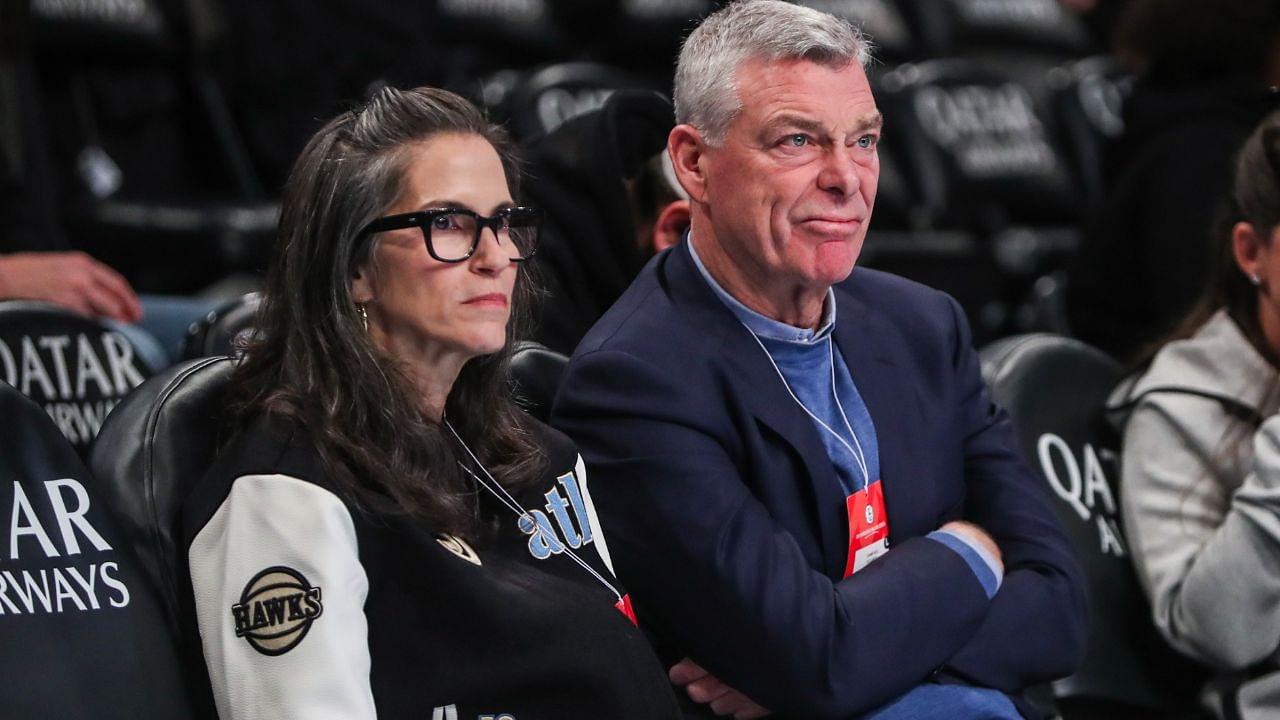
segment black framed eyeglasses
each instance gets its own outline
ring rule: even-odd
[[[462,262],[473,256],[479,244],[483,230],[487,228],[493,231],[501,247],[508,249],[510,261],[517,262],[529,259],[536,250],[542,214],[534,208],[517,206],[505,208],[488,217],[460,208],[441,208],[387,216],[373,220],[359,232],[360,239],[375,233],[418,226],[422,231],[428,252],[436,260],[448,263]],[[358,251],[364,243],[358,242],[353,246],[353,253]]]

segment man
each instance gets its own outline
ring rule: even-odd
[[[676,120],[667,149],[692,206],[691,239],[656,257],[579,345],[561,386],[552,421],[576,439],[591,470],[596,510],[613,526],[609,550],[646,626],[673,663],[672,678],[705,710],[745,718],[772,712],[800,718],[847,718],[881,708],[875,717],[1015,718],[1022,688],[1070,673],[1082,655],[1084,627],[1079,571],[1035,477],[1015,451],[1009,420],[989,399],[961,310],[948,296],[899,278],[855,267],[875,199],[881,120],[864,71],[868,48],[856,30],[829,15],[774,0],[747,0],[717,11],[691,34],[680,53],[675,86]]]

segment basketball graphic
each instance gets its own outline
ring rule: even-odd
[[[274,566],[261,571],[250,580],[243,591],[239,602],[231,607],[236,637],[243,637],[256,651],[269,656],[278,656],[294,648],[303,640],[311,625],[322,614],[321,589],[310,584],[303,575],[294,569],[282,566]]]

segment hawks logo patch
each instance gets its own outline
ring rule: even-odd
[[[321,589],[310,584],[302,574],[292,568],[276,566],[261,571],[250,580],[243,591],[239,603],[233,605],[231,611],[237,637],[244,637],[255,650],[269,656],[278,656],[294,648],[303,640],[311,625],[322,614]]]

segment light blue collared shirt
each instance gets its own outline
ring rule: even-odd
[[[689,237],[686,241],[694,264],[712,291],[757,340],[776,366],[796,400],[809,412],[846,495],[853,494],[880,479],[878,444],[874,425],[841,352],[836,352],[832,336],[836,320],[835,292],[829,287],[824,301],[821,322],[816,330],[797,327],[772,319],[749,308],[724,289],[707,270]],[[989,597],[993,597],[1002,582],[1002,574],[993,557],[981,546],[961,534],[938,529],[926,536],[945,545],[961,556],[970,567]]]

